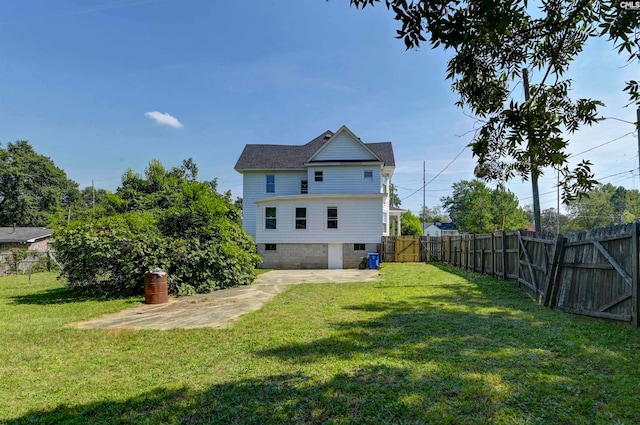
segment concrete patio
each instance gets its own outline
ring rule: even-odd
[[[206,327],[213,328],[224,328],[229,326],[242,315],[259,309],[271,299],[291,285],[306,283],[374,282],[380,280],[379,270],[369,270],[343,269],[341,270],[275,270],[259,275],[255,282],[251,285],[221,290],[210,293],[176,298],[170,297],[168,303],[152,305],[143,304],[117,313],[70,325],[79,328],[133,329],[147,329],[166,330],[176,328],[190,329]]]

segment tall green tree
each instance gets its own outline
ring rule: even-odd
[[[401,224],[401,231],[402,235],[415,235],[422,236],[422,230],[421,223],[419,217],[412,213],[410,209],[402,215]]]
[[[590,192],[583,198],[574,200],[567,205],[568,214],[570,219],[567,230],[572,232],[589,230],[595,228],[613,225],[629,223],[640,218],[640,196],[638,190],[628,190],[622,187],[616,187],[611,184],[600,185]]]
[[[62,210],[65,210],[80,199],[80,194],[77,183],[69,179],[64,171],[56,166],[50,158],[37,153],[27,141],[22,140],[8,143],[6,148],[0,147],[0,226],[9,226],[14,225],[30,227],[47,226],[51,218]]]
[[[450,219],[447,215],[443,210],[441,206],[437,205],[433,207],[424,206],[420,215],[420,221],[428,224],[435,222],[441,222],[441,223],[450,221]]]
[[[476,179],[470,181],[464,180],[453,184],[453,192],[451,196],[441,198],[441,202],[456,226],[461,232],[478,233],[488,233],[496,231],[517,229],[528,225],[526,213],[519,205],[517,197],[511,192],[500,187],[493,189],[489,188],[484,182]]]
[[[395,185],[391,184],[390,185],[390,206],[393,208],[400,208],[401,204],[401,200],[398,195]]]
[[[558,218],[560,222],[560,233],[565,234],[569,232],[569,227],[570,217],[562,213],[558,214],[556,208],[548,208],[541,211],[541,230],[544,232],[553,233],[557,233],[558,225]],[[534,215],[532,205],[526,205],[524,209],[530,222],[533,223],[534,219]]]
[[[478,176],[488,180],[504,181],[517,176],[534,180],[549,166],[562,172],[563,198],[565,203],[596,186],[588,160],[581,161],[572,171],[568,166],[567,137],[564,133],[577,131],[580,126],[597,122],[597,107],[603,103],[592,99],[574,99],[570,98],[571,81],[564,77],[574,59],[580,55],[589,37],[603,37],[610,40],[632,61],[640,59],[640,13],[622,7],[621,2],[578,0],[554,0],[539,2],[520,0],[497,1],[475,0],[460,1],[456,0],[350,0],[351,4],[361,9],[381,2],[395,13],[395,18],[400,24],[396,37],[403,40],[407,49],[417,48],[428,41],[433,48],[441,46],[454,53],[448,64],[446,78],[452,80],[452,88],[461,96],[457,105],[469,108],[482,124],[471,144],[479,166]],[[631,103],[640,104],[639,82],[632,80],[624,88],[629,94]],[[524,92],[525,101],[518,100]]]

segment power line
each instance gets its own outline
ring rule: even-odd
[[[632,173],[636,171],[635,169],[630,169],[632,170],[629,170],[613,174],[599,178],[600,180],[608,178],[617,176],[628,173]],[[547,192],[540,194],[542,195],[553,194],[551,193],[555,194],[557,192],[554,190],[552,191]],[[532,196],[524,198],[521,199],[524,200],[532,198]]]
[[[465,145],[465,146],[447,165],[439,172],[428,182],[426,183],[421,187],[409,195],[401,199],[401,200],[405,200],[414,195],[420,191],[431,183],[445,171],[448,167],[452,165],[455,160],[457,160],[468,147],[468,145]]]
[[[629,135],[633,135],[634,133],[635,132],[630,132],[621,136],[591,148],[581,152],[569,155],[569,157],[580,155],[591,151],[611,143],[621,139]]]

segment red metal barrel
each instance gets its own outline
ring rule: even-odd
[[[159,269],[154,269],[145,273],[145,304],[160,304],[168,302],[168,292],[167,273]]]

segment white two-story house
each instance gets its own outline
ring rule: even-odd
[[[388,142],[376,143],[364,143],[346,127],[342,126],[336,133],[328,131],[303,145],[250,144],[245,147],[234,168],[243,175],[243,227],[255,239],[258,249],[264,260],[261,267],[287,269],[322,268],[355,268],[369,252],[376,252],[381,236],[389,234],[389,185],[395,166],[392,144]]]

